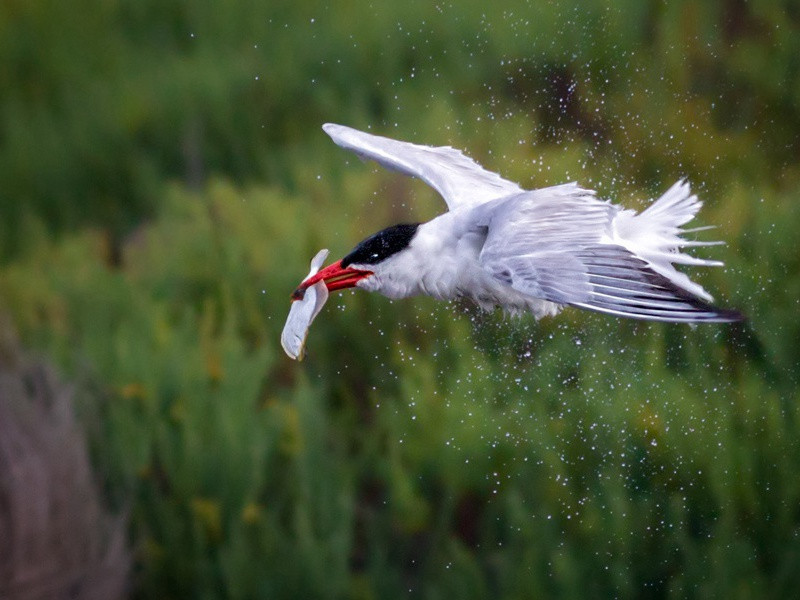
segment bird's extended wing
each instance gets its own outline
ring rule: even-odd
[[[710,266],[720,263],[694,258],[677,251],[680,246],[709,244],[680,239],[678,226],[691,218],[700,205],[685,186],[686,201],[675,202],[676,188],[664,195],[664,204],[673,203],[675,211],[661,215],[659,210],[637,214],[596,198],[593,192],[569,184],[526,193],[476,208],[478,219],[488,226],[488,234],[480,256],[481,264],[491,275],[517,291],[535,297],[614,315],[642,319],[675,322],[725,322],[741,320],[738,312],[719,309],[709,304],[710,296],[698,285],[672,267],[671,261]],[[618,224],[637,232],[633,243],[618,234]],[[689,199],[696,204],[687,219],[686,210]],[[643,251],[639,251],[645,239],[649,240]],[[658,209],[658,201],[652,208]]]
[[[495,173],[486,170],[460,151],[449,147],[433,147],[408,143],[366,133],[346,126],[329,123],[323,126],[324,131],[341,147],[354,152],[364,159],[371,159],[389,169],[421,179],[436,190],[444,199],[450,210],[466,205],[474,205],[524,191],[515,183],[505,180]]]

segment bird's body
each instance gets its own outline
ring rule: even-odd
[[[673,267],[673,263],[713,267],[722,263],[693,257],[680,251],[683,247],[709,245],[713,243],[684,240],[681,226],[693,218],[701,204],[684,181],[678,182],[641,214],[597,198],[594,193],[573,183],[529,191],[490,173],[453,148],[433,148],[383,138],[338,125],[328,124],[323,127],[336,143],[393,170],[418,177],[441,193],[450,210],[426,223],[399,225],[387,228],[361,242],[351,253],[303,282],[294,295],[298,299],[308,287],[324,280],[329,290],[356,287],[392,298],[426,295],[443,300],[468,297],[486,310],[498,306],[512,313],[528,312],[537,317],[556,314],[564,304],[624,317],[671,322],[728,322],[742,319],[738,312],[712,307],[710,294]]]
[[[557,313],[559,308],[557,304],[518,292],[489,273],[481,262],[481,252],[488,236],[488,227],[476,223],[473,208],[466,208],[443,214],[428,222],[420,225],[416,234],[405,250],[388,257],[374,274],[359,281],[357,287],[369,291],[374,291],[393,299],[425,295],[441,300],[464,298],[471,299],[483,309],[490,310],[499,306],[512,313],[530,312],[539,317]]]

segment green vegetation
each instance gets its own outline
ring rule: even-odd
[[[0,9],[0,323],[79,382],[77,402],[98,472],[111,503],[128,511],[135,559],[134,595],[144,598],[269,598],[788,597],[800,585],[800,349],[800,258],[796,242],[800,221],[800,14],[791,3],[624,2],[567,4],[465,1],[453,7],[417,2],[332,8],[321,2],[127,2],[80,0],[72,3],[10,1]],[[729,245],[704,252],[728,266],[697,275],[722,303],[743,309],[750,319],[744,326],[681,327],[616,320],[572,310],[540,323],[422,299],[395,302],[357,292],[334,297],[311,329],[307,359],[298,365],[284,356],[278,342],[292,291],[319,247],[339,256],[364,236],[397,220],[429,218],[444,207],[423,185],[363,165],[334,146],[318,127],[336,121],[419,142],[460,146],[481,162],[530,188],[575,179],[636,208],[686,175],[706,201],[697,225],[713,224]]]

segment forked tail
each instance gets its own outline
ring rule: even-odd
[[[682,235],[708,229],[713,227],[701,227],[690,229],[680,228],[693,219],[703,204],[691,191],[689,184],[684,180],[679,180],[665,193],[645,210],[638,214],[631,210],[623,210],[617,215],[614,224],[618,242],[639,257],[647,261],[652,269],[680,288],[709,302],[713,300],[711,295],[698,284],[690,280],[688,276],[676,270],[672,264],[682,264],[696,266],[723,266],[720,261],[697,258],[680,250],[688,247],[720,245],[725,242],[687,240]]]

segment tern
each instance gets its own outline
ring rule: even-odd
[[[348,255],[306,278],[292,294],[293,300],[302,300],[307,289],[322,282],[329,291],[355,287],[396,299],[425,294],[441,300],[468,298],[487,311],[499,307],[511,313],[531,313],[537,318],[557,314],[565,305],[621,317],[666,322],[736,322],[744,317],[737,311],[715,307],[708,292],[672,265],[721,266],[722,262],[693,257],[681,249],[719,243],[684,239],[683,234],[707,228],[681,229],[695,216],[702,204],[685,180],[680,180],[641,213],[598,198],[594,191],[570,183],[528,191],[484,168],[453,147],[433,147],[394,140],[336,124],[324,124],[323,129],[337,145],[394,171],[419,178],[440,193],[449,210],[426,223],[406,223],[390,226],[361,241]]]

